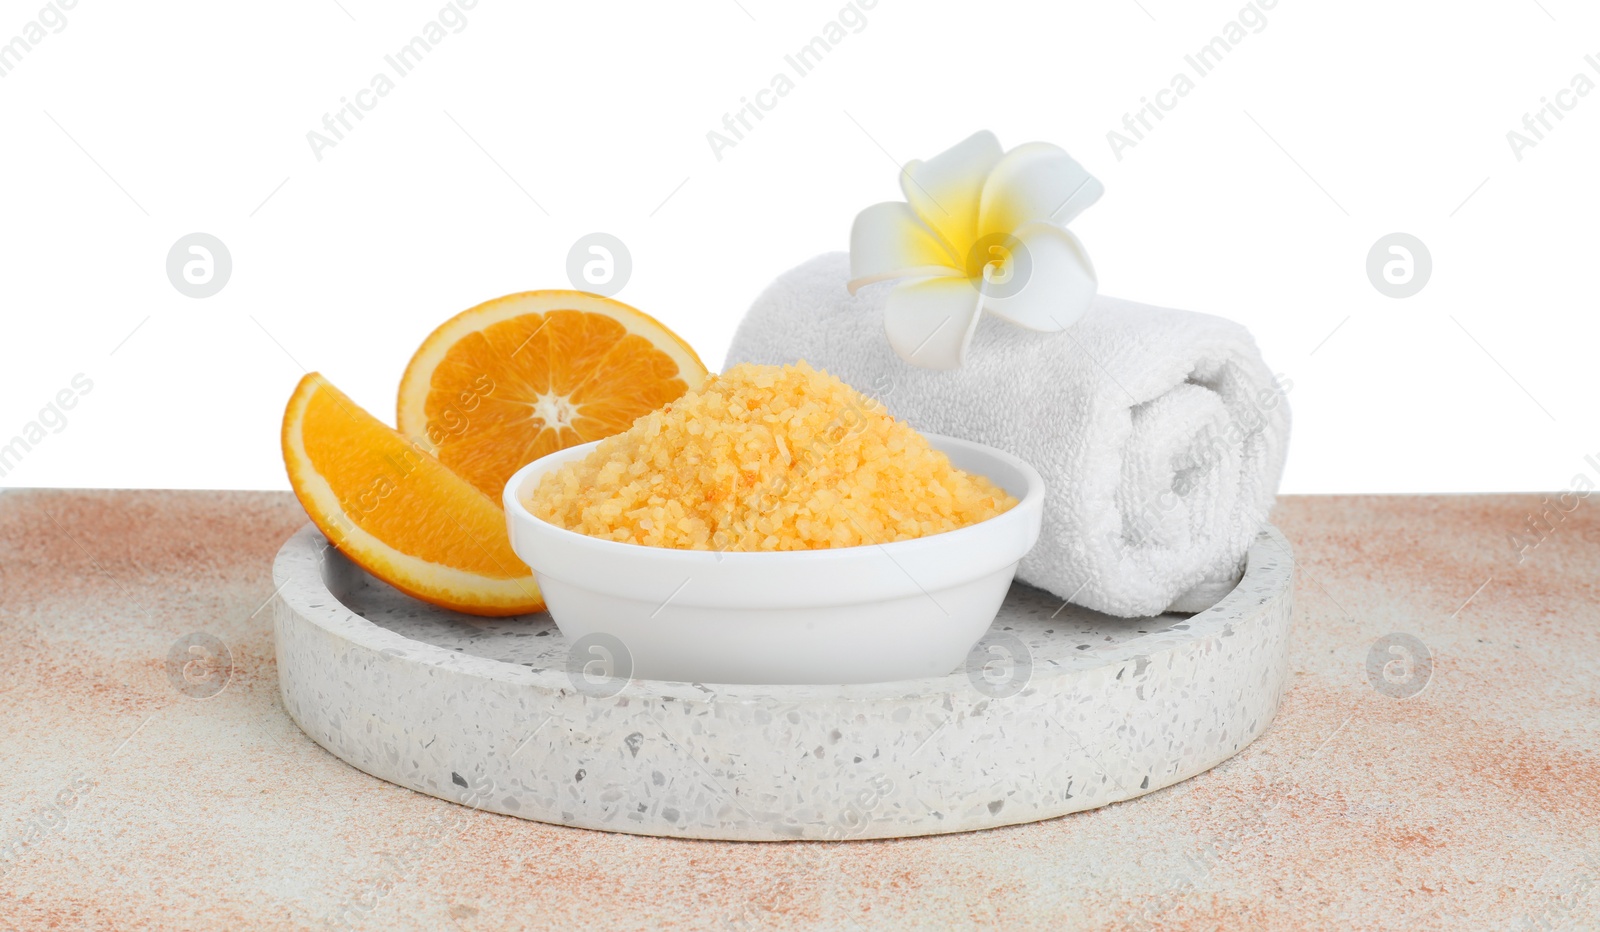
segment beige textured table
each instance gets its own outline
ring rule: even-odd
[[[1276,721],[1259,741],[1210,773],[1133,801],[1031,825],[960,835],[901,840],[771,845],[681,841],[565,829],[474,811],[380,782],[336,760],[296,730],[279,703],[269,611],[272,554],[305,517],[289,494],[181,492],[5,492],[0,508],[0,928],[322,927],[340,916],[367,928],[1007,927],[1011,928],[1600,927],[1600,499],[1583,502],[1536,534],[1526,529],[1540,496],[1286,498],[1273,515],[1298,556],[1292,683]],[[1383,653],[1368,667],[1375,641],[1394,632],[1414,635],[1432,659]],[[233,661],[230,673],[207,660],[208,638],[219,638]]]

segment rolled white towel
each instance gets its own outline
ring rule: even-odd
[[[1126,617],[1204,610],[1230,591],[1242,571],[1244,556],[1272,508],[1286,453],[1290,418],[1285,394],[1242,325],[1211,315],[1153,307],[1101,296],[1078,322],[1057,334],[1024,330],[987,315],[979,323],[963,368],[944,372],[914,367],[899,359],[884,334],[883,308],[891,283],[868,286],[850,296],[848,255],[835,253],[817,257],[783,275],[758,298],[736,332],[726,363],[784,364],[803,359],[883,401],[890,412],[922,431],[946,434],[998,447],[1031,462],[1045,478],[1048,494],[1040,539],[1020,565],[1017,578],[1084,607]]]

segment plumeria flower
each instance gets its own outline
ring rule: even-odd
[[[932,159],[907,163],[899,178],[906,202],[885,202],[866,208],[856,217],[851,234],[851,293],[874,282],[900,280],[887,297],[885,331],[896,353],[913,366],[948,370],[961,366],[982,311],[1036,331],[1059,331],[1073,324],[1087,309],[1098,288],[1095,273],[1082,245],[1064,226],[1103,194],[1103,185],[1059,147],[1037,141],[1003,152],[994,134],[983,130]]]

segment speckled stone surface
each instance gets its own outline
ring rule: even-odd
[[[1273,514],[1297,558],[1289,685],[1276,718],[1260,738],[1215,768],[1153,794],[1049,820],[961,835],[772,845],[660,838],[567,828],[475,810],[377,780],[332,756],[300,732],[282,707],[268,604],[274,553],[306,518],[288,493],[54,492],[0,493],[0,929],[326,928],[340,916],[356,927],[485,930],[512,928],[1355,929],[1595,928],[1600,911],[1600,511],[1592,497],[1536,537],[1525,532],[1541,496],[1286,497]],[[1366,664],[1377,639],[1404,631],[1431,651],[1431,679],[1410,699],[1375,689]],[[197,631],[221,639],[233,661],[228,676],[196,669],[193,683],[222,691],[202,700],[179,690],[168,673],[168,653]]]
[[[285,544],[276,561],[273,615],[284,706],[310,737],[349,764],[402,786],[504,814],[587,828],[667,836],[752,841],[896,837],[966,831],[1049,818],[1142,795],[1188,778],[1236,754],[1271,723],[1286,683],[1293,561],[1282,536],[1271,529],[1259,536],[1237,589],[1206,613],[1123,620],[1069,606],[1039,590],[1016,583],[971,664],[939,678],[854,686],[766,686],[581,679],[582,664],[546,614],[491,621],[443,611],[405,597],[351,565],[308,524]]]

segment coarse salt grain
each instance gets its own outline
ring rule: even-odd
[[[701,388],[635,421],[629,430],[604,440],[586,457],[546,474],[526,503],[534,516],[570,530],[604,539],[676,549],[799,550],[852,546],[911,539],[964,527],[1008,511],[1017,501],[984,477],[963,473],[908,425],[891,417],[883,406],[830,375],[801,362],[790,366],[741,365],[709,378]]]

